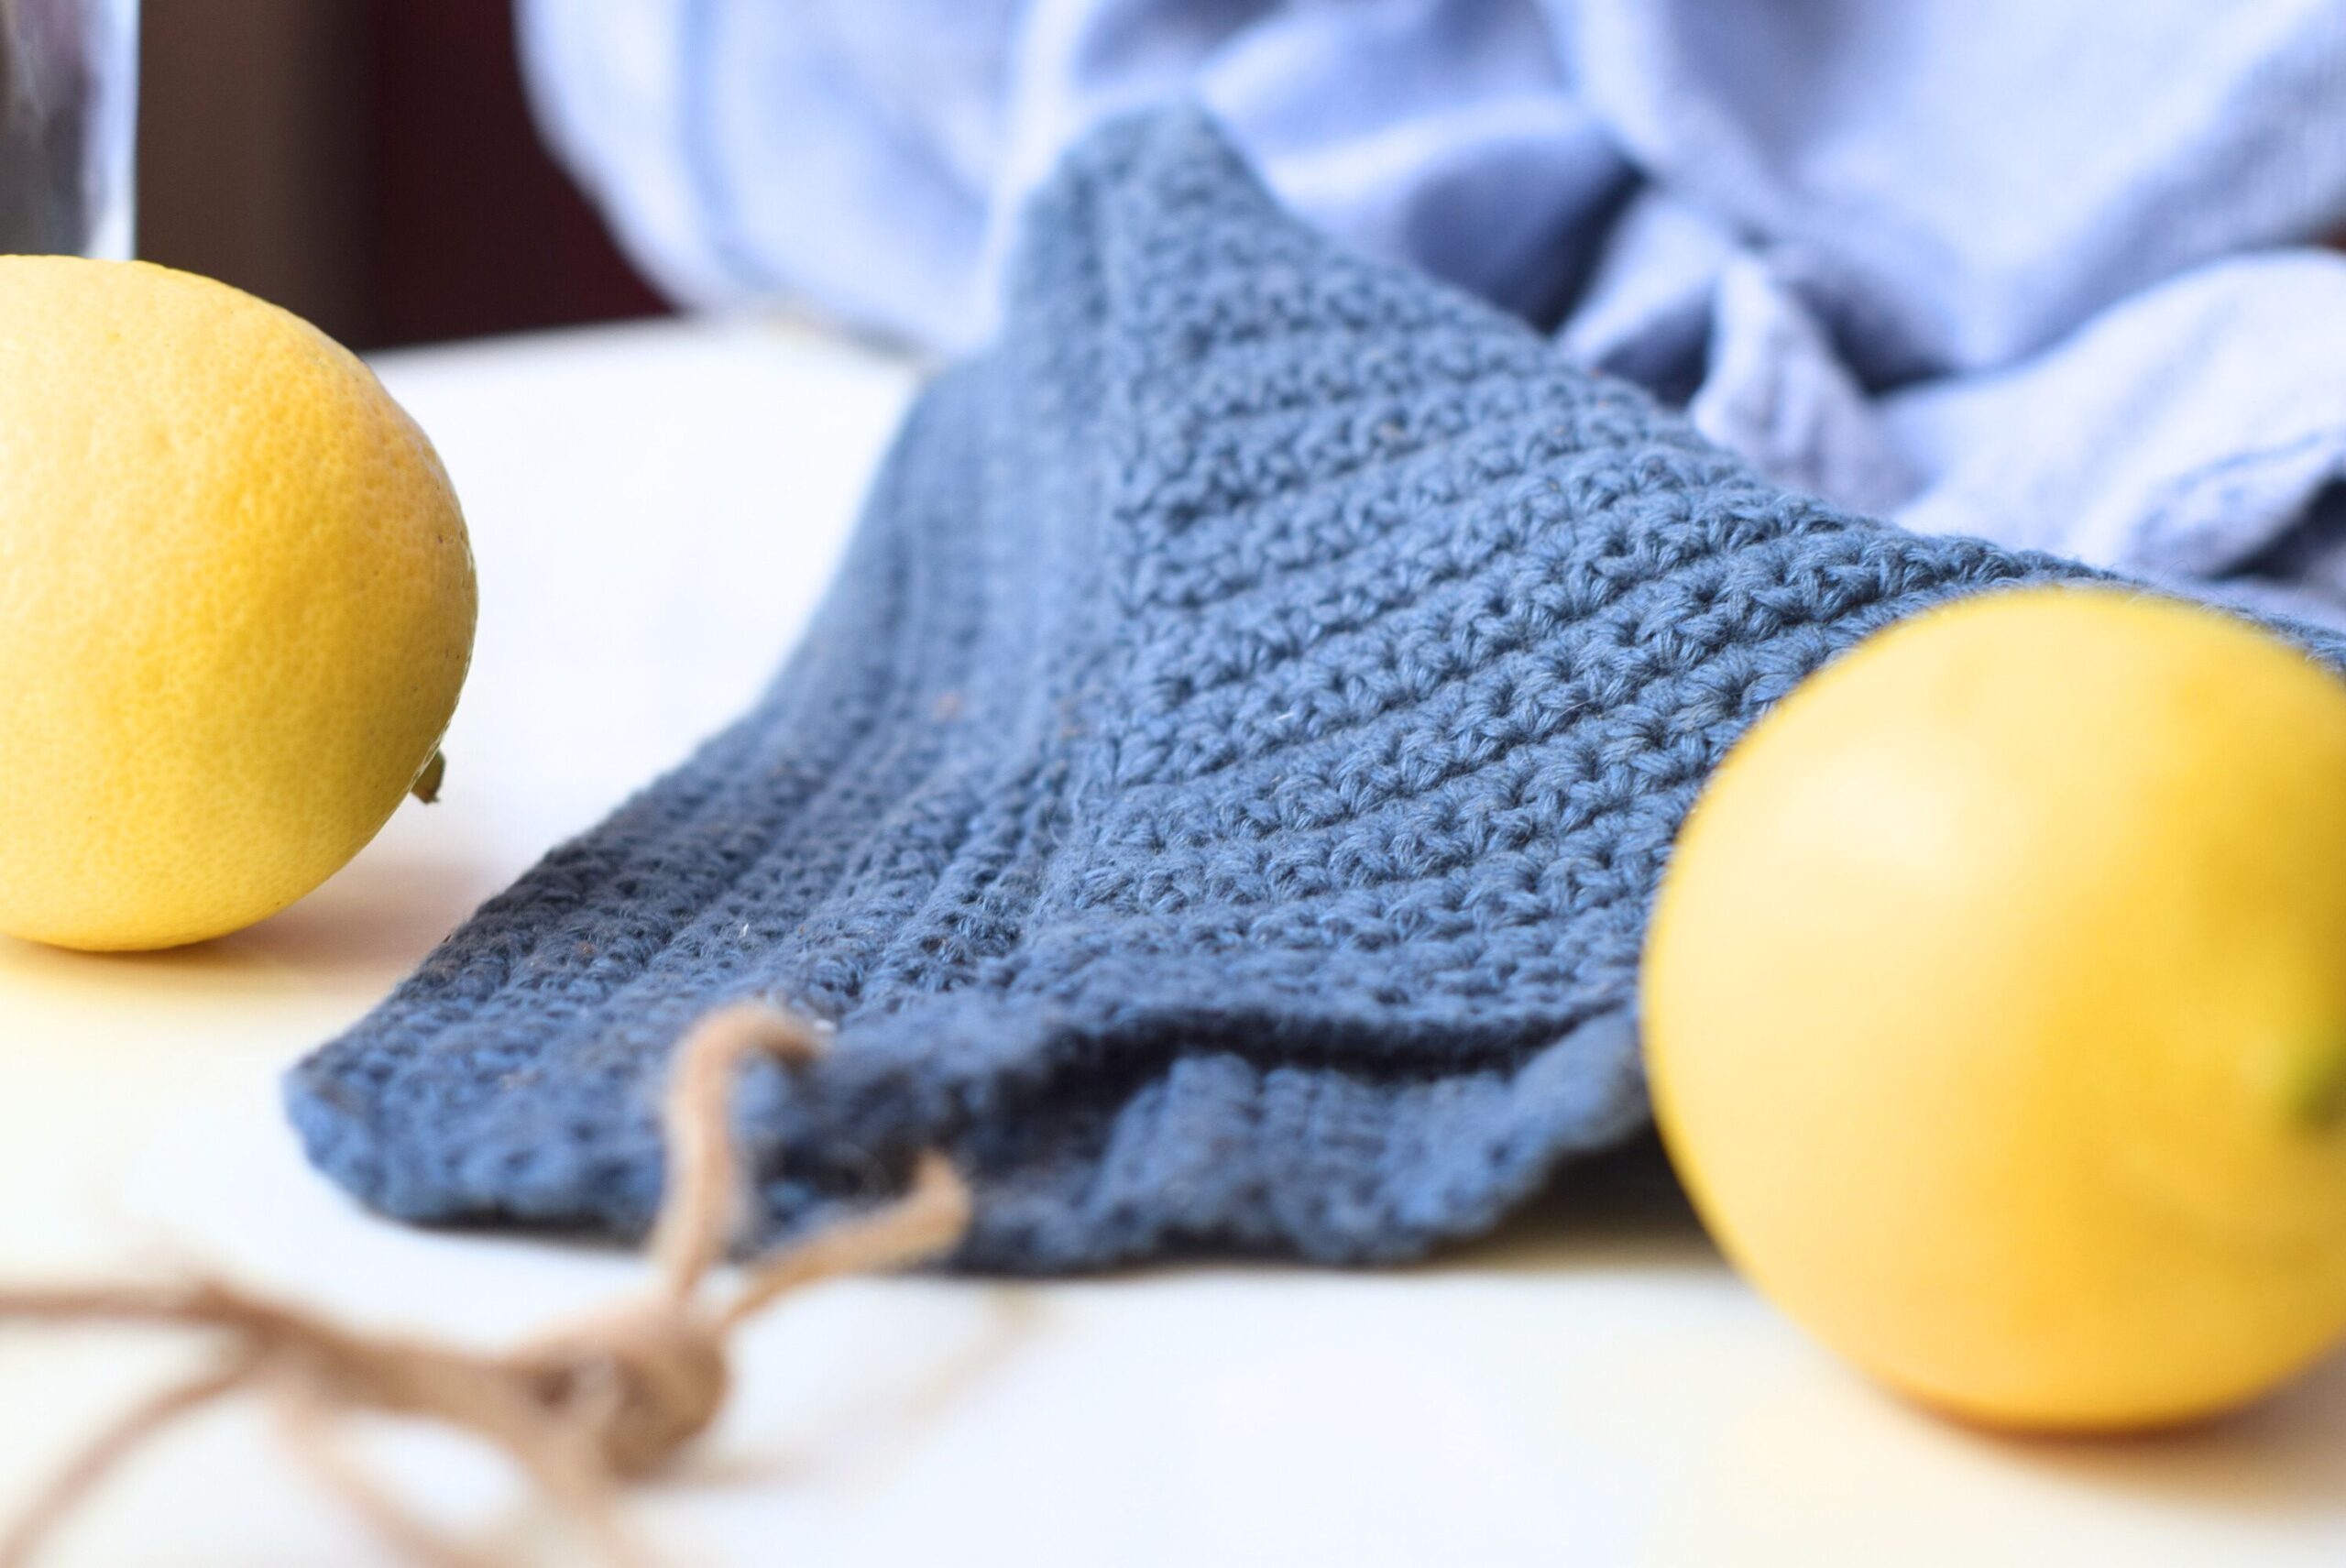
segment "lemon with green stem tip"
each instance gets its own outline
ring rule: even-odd
[[[225,934],[286,907],[353,857],[433,762],[468,667],[477,606],[473,565],[456,498],[430,444],[361,362],[299,319],[223,284],[147,264],[13,256],[0,258],[0,932],[94,950],[168,947]]]
[[[2317,1359],[2346,1332],[2346,683],[2279,638],[2217,611],[2107,587],[2009,591],[1945,608],[1880,633],[1795,691],[1730,753],[1684,827],[1657,903],[1642,978],[1642,1013],[1658,1118],[1673,1159],[1726,1252],[1789,1313],[1869,1374],[1929,1404],[1976,1420],[2037,1431],[2121,1431],[2189,1420],[2251,1399]]]

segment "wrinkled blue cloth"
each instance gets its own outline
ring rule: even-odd
[[[1200,1246],[1385,1261],[1487,1228],[1570,1157],[1631,1135],[1646,1113],[1632,1007],[1647,911],[1674,832],[1727,748],[1806,674],[1883,624],[1962,594],[2091,574],[2056,558],[1870,522],[1777,488],[1622,380],[1588,374],[1543,336],[1417,273],[1357,258],[1279,212],[1204,119],[1179,113],[1113,124],[1084,143],[1034,209],[996,347],[943,375],[911,412],[809,639],[756,707],[688,762],[490,903],[371,1016],[292,1076],[290,1107],[316,1162],[370,1202],[401,1217],[642,1228],[659,1199],[657,1107],[672,1043],[708,1008],[747,997],[794,1007],[833,1026],[835,1048],[805,1077],[763,1085],[744,1115],[764,1221],[783,1230],[889,1188],[921,1147],[941,1146],[974,1180],[978,1213],[962,1263],[1028,1271],[1094,1267]],[[2299,632],[2334,664],[2346,641]]]
[[[1201,99],[1288,205],[1354,247],[1414,264],[1559,334],[1569,350],[1686,406],[1696,426],[1789,487],[1924,530],[1962,532],[2149,574],[2219,580],[2307,613],[2346,620],[2346,511],[2326,497],[2346,468],[2346,259],[2310,247],[2346,228],[2346,0],[524,0],[524,43],[549,131],[652,272],[688,302],[795,296],[854,323],[957,350],[981,342],[996,320],[999,273],[1022,202],[1069,141],[1111,113],[1173,94]]]

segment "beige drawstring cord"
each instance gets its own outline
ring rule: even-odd
[[[654,1473],[715,1420],[729,1391],[729,1340],[740,1322],[788,1291],[826,1279],[904,1266],[947,1251],[965,1235],[971,1213],[969,1190],[941,1154],[922,1154],[904,1195],[748,1266],[729,1296],[716,1299],[707,1284],[735,1234],[743,1185],[729,1113],[732,1084],[744,1060],[762,1057],[798,1069],[821,1057],[822,1038],[801,1020],[757,1004],[736,1004],[707,1015],[681,1045],[664,1114],[667,1189],[650,1251],[660,1277],[652,1293],[498,1355],[354,1329],[210,1277],[150,1284],[0,1290],[0,1319],[186,1326],[214,1332],[224,1343],[220,1364],[128,1410],[50,1481],[0,1541],[0,1568],[26,1568],[52,1529],[133,1451],[175,1420],[235,1392],[252,1391],[269,1403],[288,1453],[400,1552],[433,1568],[486,1568],[484,1559],[442,1538],[368,1476],[338,1445],[337,1419],[369,1411],[443,1422],[501,1448],[555,1507],[576,1521],[610,1568],[643,1568],[649,1560],[622,1523],[617,1504],[622,1483]]]

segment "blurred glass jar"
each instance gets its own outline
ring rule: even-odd
[[[0,84],[5,85],[5,118],[0,118],[0,253],[56,253],[126,258],[132,251],[133,156],[137,92],[137,0],[0,0]]]

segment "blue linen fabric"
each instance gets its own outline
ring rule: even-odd
[[[1176,112],[1114,123],[1088,140],[1037,201],[997,346],[941,377],[910,413],[830,595],[802,647],[756,707],[689,761],[482,909],[372,1016],[293,1072],[290,1108],[316,1163],[367,1201],[402,1218],[642,1229],[659,1198],[657,1104],[672,1043],[707,1008],[748,997],[795,1008],[836,1029],[836,1051],[802,1080],[759,1080],[741,1112],[770,1234],[887,1190],[923,1146],[941,1146],[974,1179],[979,1213],[960,1262],[1007,1270],[1080,1270],[1200,1246],[1355,1262],[1398,1259],[1488,1227],[1573,1156],[1627,1137],[1646,1117],[1632,1003],[1647,908],[1678,825],[1728,746],[1803,676],[1880,626],[1949,598],[2088,569],[1966,538],[1917,536],[1783,491],[1622,380],[1590,374],[1521,323],[1414,272],[1360,258],[1281,213],[1204,117]]]
[[[991,331],[1017,213],[1064,147],[1107,115],[1176,93],[1202,100],[1289,207],[1362,250],[1410,263],[1558,334],[1570,351],[1685,406],[1695,426],[1787,487],[1922,530],[1965,532],[2138,572],[2238,581],[2243,595],[2346,620],[2346,511],[2330,498],[2346,467],[2346,259],[2319,247],[2346,227],[2346,0],[523,0],[523,41],[549,131],[652,274],[696,303],[783,295],[932,346],[970,348]]]

